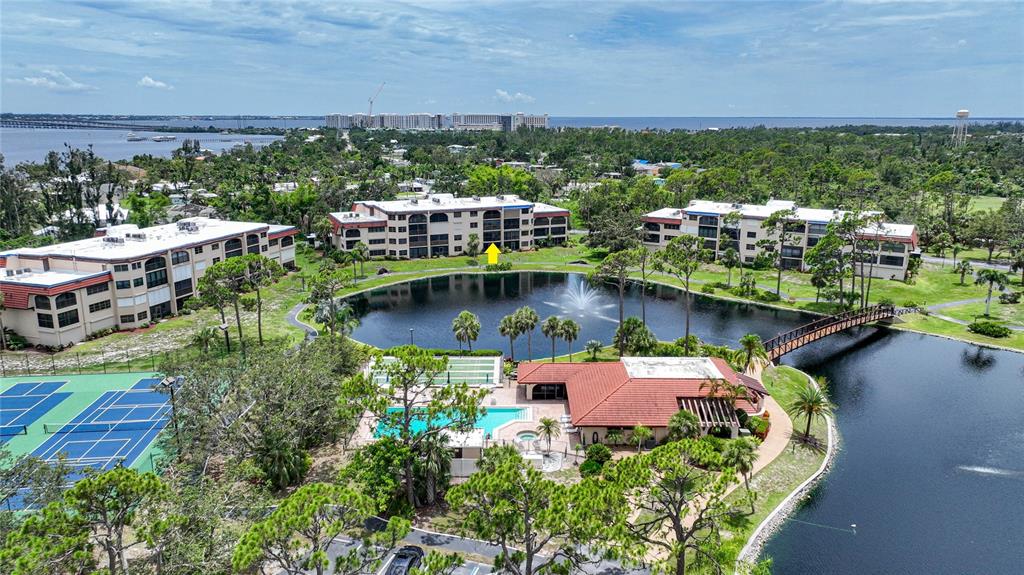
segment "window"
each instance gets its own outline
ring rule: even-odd
[[[455,235],[454,238],[455,241],[459,241],[462,240],[462,236],[460,235]]]
[[[78,302],[74,292],[68,292],[57,295],[55,299],[55,305],[57,309],[60,309],[74,305]]]
[[[433,234],[429,236],[431,242],[442,242],[446,243],[448,240],[448,234]]]
[[[117,289],[129,289],[131,286],[131,282],[128,280],[119,280],[115,282],[115,284]]]
[[[242,244],[241,240],[237,238],[234,238],[225,242],[225,257],[228,258],[240,256],[242,255]]]
[[[906,249],[906,245],[898,242],[883,242],[881,246],[882,251],[890,252],[895,253],[905,253]]]
[[[402,233],[407,231],[406,227],[399,226],[401,227],[398,228],[398,232]]]
[[[281,239],[281,246],[282,248],[292,246],[294,242],[294,238],[291,236],[287,236]]]
[[[405,244],[407,243],[407,239],[405,238],[399,238],[399,244]]]
[[[93,285],[87,287],[87,295],[93,295],[95,294],[109,291],[109,282],[105,282],[105,283]]]
[[[530,223],[530,220],[528,219],[522,219],[521,222],[521,224],[526,225]]]
[[[386,231],[386,228],[383,226],[379,226],[375,227],[372,227],[368,228],[368,233],[382,233]]]
[[[89,305],[89,309],[90,313],[94,313],[103,310],[111,308],[111,300],[105,300],[103,301],[97,302]]]
[[[132,323],[134,322],[134,316],[132,315],[121,315],[119,319],[119,320],[121,324]]]
[[[454,212],[454,218],[461,218],[463,214],[462,212]]]
[[[393,226],[392,226],[388,228],[388,230],[389,232],[394,233],[397,231],[397,228]]]
[[[407,255],[407,251],[405,250],[400,250],[399,252],[399,256],[405,256]]]
[[[380,249],[376,250],[370,250],[369,253],[371,257],[384,256],[386,252],[386,250]]]
[[[114,267],[114,271],[117,272],[125,272],[129,271],[129,266],[126,264],[115,264]]]
[[[172,253],[171,260],[172,265],[175,265],[188,262],[190,261],[189,255],[187,251],[177,251]]]
[[[471,222],[470,224],[470,228],[478,228],[478,223],[476,222]]]
[[[664,229],[667,230],[680,230],[680,224],[666,224],[668,223],[664,224]]]
[[[399,215],[398,218],[399,221],[405,221],[406,219],[406,215]]]
[[[803,248],[799,247],[791,246],[782,246],[782,257],[791,258],[803,258]]]
[[[194,253],[196,254],[200,254],[204,252],[203,246],[196,246],[194,249]]]
[[[395,238],[390,238],[389,241],[390,244],[397,244],[397,239]]]
[[[147,319],[148,319],[148,312],[146,311],[142,311],[137,314],[137,319],[140,321]]]
[[[144,279],[141,277],[137,278],[134,278],[132,283],[134,287],[138,287],[144,284]]]
[[[808,226],[808,234],[822,235],[827,233],[827,224],[819,223],[810,223]]]
[[[246,245],[249,246],[254,245],[259,243],[259,236],[255,234],[248,234],[246,238]]]
[[[447,214],[441,213],[435,213],[430,215],[429,220],[432,223],[448,222],[449,220]]]
[[[691,221],[696,221],[698,220],[698,216],[696,215],[688,215],[688,220]]]
[[[160,269],[165,269],[167,264],[165,258],[161,257],[155,257],[147,260],[145,264],[145,268],[147,272]]]
[[[899,256],[880,255],[879,264],[889,266],[902,267],[904,262],[904,258]]]
[[[260,248],[262,252],[264,252],[268,251],[268,246],[266,245],[264,245]]]
[[[749,231],[747,232],[746,233],[746,237],[749,238],[756,238],[757,235],[755,231]]]
[[[154,271],[146,273],[146,280],[147,288],[157,287],[168,283],[167,271],[164,269]]]
[[[756,249],[756,245],[754,244],[746,244],[745,249],[750,250],[754,250]]]
[[[470,213],[470,217],[474,217],[478,216],[478,212],[476,211],[471,211]]]
[[[48,297],[40,295],[36,295],[34,299],[36,309],[44,309],[48,310],[51,309],[51,303]]]
[[[344,237],[360,237],[361,233],[361,230],[357,228],[350,228],[345,230]]]
[[[384,238],[376,238],[374,239],[370,239],[369,241],[369,245],[378,245],[386,243]]]
[[[134,262],[130,265],[132,270],[136,270],[141,269],[143,263],[139,262]]]
[[[462,252],[462,248],[463,249],[461,245],[456,245],[454,251],[457,252]]]
[[[278,246],[279,244],[279,240],[278,238],[274,238],[274,239],[269,240],[269,245],[272,246]]]
[[[218,250],[219,248],[219,244],[217,243],[215,243],[211,245],[211,249],[214,250]]]
[[[175,297],[178,297],[192,293],[193,289],[192,280],[187,278],[188,279],[179,280],[174,283],[175,293]]]
[[[530,208],[522,208],[521,211],[522,214],[529,214],[530,212]]]
[[[61,328],[79,323],[79,315],[77,309],[73,309],[67,311],[58,313],[58,324]]]
[[[214,259],[213,257],[213,264],[216,264],[220,262],[221,261],[219,257],[215,257]]]
[[[37,322],[39,327],[46,328],[54,328],[53,320],[53,316],[50,314],[37,314]]]
[[[265,232],[261,232],[260,237],[265,238],[267,237],[267,232],[263,231]]]

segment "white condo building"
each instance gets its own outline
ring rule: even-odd
[[[341,129],[361,128],[368,129],[427,130],[449,129],[479,131],[515,131],[521,127],[545,129],[549,127],[549,115],[530,115],[519,112],[514,114],[467,114],[455,113],[450,116],[423,113],[409,114],[380,114],[371,116],[364,114],[330,114],[325,117],[325,123],[328,128]]]
[[[663,208],[647,214],[643,217],[645,232],[644,245],[653,248],[662,248],[676,236],[683,234],[704,238],[706,248],[715,253],[716,258],[730,248],[734,249],[745,263],[753,262],[762,249],[757,243],[762,240],[779,238],[769,236],[769,231],[762,228],[762,222],[776,211],[794,209],[795,215],[785,231],[789,241],[783,246],[781,255],[783,268],[805,270],[804,256],[827,231],[828,224],[843,218],[849,212],[798,207],[795,202],[775,200],[759,205],[694,200],[685,208]],[[859,231],[861,239],[873,241],[874,255],[873,277],[888,279],[905,280],[910,258],[919,256],[917,230],[913,224],[882,223]],[[733,212],[740,213],[739,225],[726,225],[722,217]],[[868,271],[871,262],[866,260],[863,264]]]
[[[181,311],[186,301],[197,293],[198,282],[207,267],[226,259],[247,254],[262,254],[288,268],[293,268],[295,259],[294,236],[298,230],[291,226],[221,220],[198,217],[142,229],[130,223],[99,230],[97,237],[36,248],[22,248],[0,252],[0,287],[5,299],[4,325],[24,337],[33,345],[61,346],[84,340],[90,334],[110,328],[133,328]]]
[[[402,259],[465,254],[470,235],[477,235],[481,253],[491,244],[509,250],[525,250],[541,245],[559,245],[565,243],[569,228],[569,211],[555,206],[524,200],[512,194],[487,197],[455,197],[451,194],[431,194],[422,199],[355,202],[351,211],[330,213],[334,231],[331,240],[334,247],[345,252],[360,243],[367,244],[370,257],[386,257]]]

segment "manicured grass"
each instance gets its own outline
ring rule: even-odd
[[[925,316],[918,314],[911,314],[902,317],[903,323],[895,324],[898,328],[927,334],[947,336],[956,339],[1018,350],[1024,350],[1024,332],[1014,331],[1008,338],[993,338],[973,333],[967,330],[966,326],[933,317]]]
[[[596,356],[596,360],[591,358],[591,354],[586,351],[582,346],[587,342],[574,342],[574,348],[572,358],[572,362],[593,362],[591,361],[603,362],[618,361],[620,358],[615,347],[611,346],[603,346]],[[554,357],[556,363],[570,361],[569,354]],[[550,355],[546,358],[540,358],[533,360],[537,362],[550,362]],[[550,340],[546,340],[547,347],[550,347]],[[543,346],[535,349],[545,349]],[[575,349],[579,344],[579,350]]]
[[[791,441],[789,446],[771,463],[751,478],[750,487],[758,495],[754,505],[755,513],[731,519],[726,525],[723,544],[718,554],[721,562],[728,567],[733,563],[753,531],[787,496],[820,467],[825,455],[823,451],[814,450],[799,442]],[[792,401],[798,389],[806,385],[806,376],[798,370],[785,366],[767,368],[763,375],[763,383],[776,401],[784,407]],[[827,428],[824,420],[814,419],[811,426],[811,434],[824,445],[827,440]],[[735,503],[746,497],[744,487],[739,486],[726,499]],[[793,420],[793,427],[801,433],[805,426],[805,419]]]
[[[960,306],[945,308],[936,312],[957,319],[970,322],[982,319],[986,319],[1020,326],[1024,325],[1024,304],[1002,304],[998,302],[998,297],[994,294],[990,308],[991,317],[985,318],[985,302],[973,303]]]
[[[971,198],[969,209],[973,212],[986,210],[990,209],[994,209],[998,210],[1006,200],[1006,198],[994,196],[976,196]]]

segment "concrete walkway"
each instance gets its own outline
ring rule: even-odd
[[[306,339],[312,339],[318,336],[318,331],[313,327],[305,323],[298,319],[299,314],[306,308],[307,304],[305,303],[299,303],[289,310],[286,319],[289,324],[304,331]]]
[[[988,268],[1006,271],[1010,269],[1009,265],[998,263],[991,263],[970,259],[966,261],[969,261],[973,267]],[[938,264],[943,266],[947,265],[951,267],[954,265],[952,258],[942,258],[934,256],[922,255],[921,259],[925,262],[929,263]],[[958,258],[956,262],[963,261],[963,258]]]

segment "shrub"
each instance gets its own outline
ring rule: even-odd
[[[9,329],[5,329],[5,340],[7,345],[7,349],[14,351],[22,350],[28,345],[26,338],[16,333]]]
[[[479,264],[479,260],[475,258],[467,258],[466,262],[465,262],[467,266],[474,267],[478,266]]]
[[[715,287],[710,284],[706,284],[701,287],[701,293],[708,294],[714,294],[715,292]]]
[[[882,297],[878,302],[879,305],[891,305],[889,306],[895,305],[895,303],[893,299],[889,297]]]
[[[497,264],[489,264],[485,266],[485,271],[492,272],[508,271],[512,269],[512,262],[502,262]]]
[[[593,461],[600,465],[602,465],[611,459],[612,455],[610,448],[603,444],[593,444],[586,449],[586,456],[587,462]]]
[[[780,296],[773,292],[766,291],[762,290],[759,290],[754,294],[753,299],[764,302],[776,302],[780,300]]]
[[[999,297],[999,302],[1003,304],[1019,304],[1021,296],[1021,292],[1004,292]]]
[[[602,472],[603,465],[595,461],[588,459],[579,467],[580,475],[585,478],[597,476]]]
[[[906,308],[915,308],[922,307],[916,301],[912,300],[905,300],[901,305]]]
[[[770,426],[768,421],[762,417],[758,416],[751,416],[747,421],[746,426],[754,435],[762,439],[766,436]]]
[[[1010,336],[1012,332],[1008,327],[999,324],[993,321],[977,321],[968,325],[968,330],[974,333],[985,336],[995,338],[1004,338]]]

